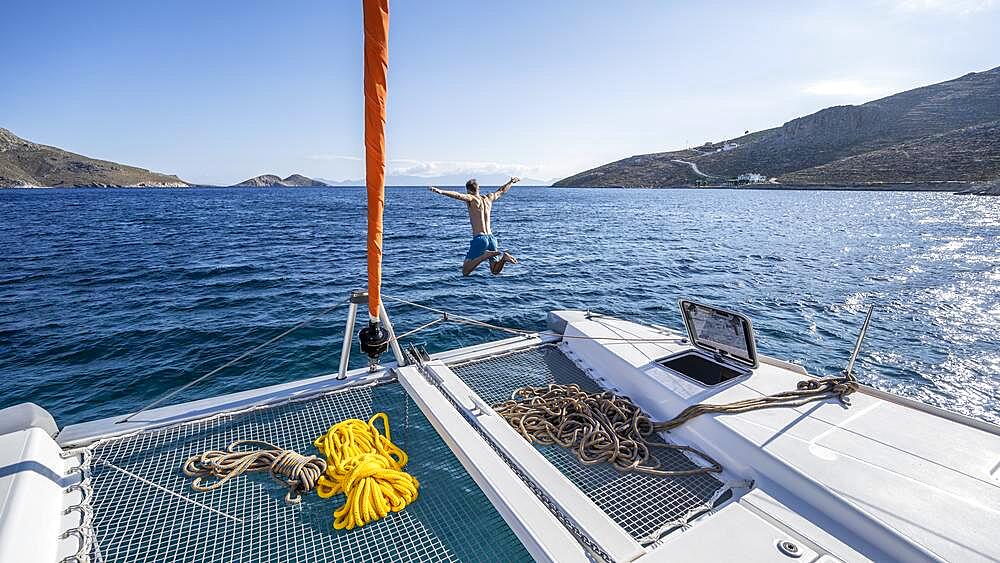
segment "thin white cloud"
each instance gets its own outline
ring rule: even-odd
[[[498,174],[525,175],[539,172],[542,167],[515,163],[506,163],[483,161],[431,161],[408,159],[390,159],[387,163],[387,170],[389,174],[394,175],[426,177],[433,177],[457,174]],[[333,154],[315,154],[306,156],[308,160],[323,161],[336,161],[340,160],[358,162],[363,161],[361,157]]]
[[[307,155],[306,159],[310,160],[325,161],[344,160],[353,161],[362,161],[361,157],[353,156],[330,154],[315,154],[313,155]]]
[[[394,159],[389,161],[389,173],[393,175],[427,177],[433,177],[456,174],[472,175],[477,174],[497,174],[524,175],[537,173],[541,167],[522,164],[476,161],[427,161],[408,159]]]
[[[909,13],[928,13],[962,15],[967,15],[987,11],[1000,6],[999,0],[890,0],[890,4],[898,11]]]
[[[848,98],[856,100],[879,98],[893,93],[897,89],[881,84],[852,79],[826,80],[817,81],[804,85],[802,92],[811,95],[819,96]]]

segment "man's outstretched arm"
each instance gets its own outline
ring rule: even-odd
[[[445,190],[441,190],[435,187],[430,187],[429,190],[433,193],[442,195],[458,200],[465,202],[471,201],[471,196],[457,192],[449,191]]]
[[[499,199],[502,195],[506,193],[513,185],[515,183],[519,182],[520,178],[516,177],[512,177],[509,181],[488,196],[493,200]]]

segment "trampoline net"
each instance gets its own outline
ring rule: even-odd
[[[692,511],[708,510],[715,494],[724,488],[724,484],[710,474],[667,478],[635,472],[620,472],[607,464],[583,465],[571,450],[555,445],[534,445],[543,455],[610,517],[639,542],[645,544],[653,543],[662,533],[684,524]],[[510,399],[513,391],[521,386],[543,386],[551,383],[576,384],[586,391],[600,391],[601,387],[560,351],[556,345],[544,345],[538,347],[483,359],[448,364],[450,368],[486,402],[491,405]],[[651,451],[659,460],[663,469],[677,470],[699,467],[681,452],[655,448]],[[663,441],[656,437],[653,441]]]
[[[510,561],[531,560],[521,544],[441,438],[397,382],[349,389],[302,401],[221,416],[103,441],[91,448],[89,462],[92,496],[94,546],[91,561],[249,562],[278,561]],[[309,493],[299,505],[288,505],[282,500],[286,490],[265,474],[244,475],[211,492],[194,492],[180,469],[187,457],[212,449],[223,449],[237,439],[262,440],[306,454],[316,454],[312,441],[333,424],[347,418],[367,419],[377,411],[389,414],[393,440],[410,454],[406,470],[420,481],[419,498],[400,512],[351,531],[333,529],[333,511],[344,503],[342,494],[326,500]]]

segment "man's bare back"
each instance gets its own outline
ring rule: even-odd
[[[493,203],[515,184],[520,178],[512,177],[508,182],[492,193],[484,195],[479,195],[478,184],[475,179],[470,180],[466,185],[467,190],[466,194],[430,187],[431,192],[446,196],[466,203],[473,232],[473,238],[470,244],[470,249],[463,263],[462,269],[463,275],[468,275],[483,261],[489,260],[491,272],[496,275],[500,273],[507,263],[516,264],[517,260],[507,252],[501,252],[498,247],[498,242],[491,229],[491,213]]]
[[[484,195],[469,195],[470,199],[466,201],[473,233],[473,235],[480,234],[492,234],[491,227],[491,214],[494,194]]]

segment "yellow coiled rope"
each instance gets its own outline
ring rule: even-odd
[[[334,528],[339,529],[352,529],[384,517],[391,511],[398,512],[417,498],[419,482],[413,477],[402,471],[408,460],[406,453],[391,442],[388,417],[385,413],[377,413],[367,423],[359,419],[347,419],[333,426],[323,435],[317,438],[314,443],[327,460],[326,472],[319,478],[316,489],[319,497],[328,498],[343,491],[346,497],[346,503],[335,511]],[[381,419],[383,424],[384,436],[375,426],[375,421]]]

